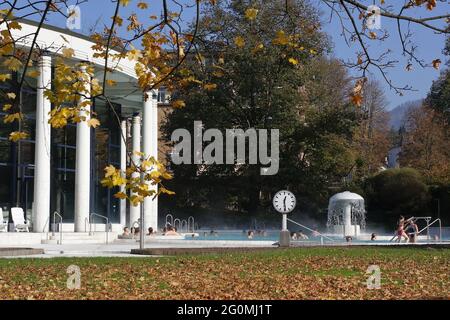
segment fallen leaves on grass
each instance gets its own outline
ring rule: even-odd
[[[422,249],[412,252],[407,249],[350,249],[346,248],[328,249],[304,248],[253,253],[186,256],[167,258],[78,258],[47,260],[33,259],[0,260],[0,299],[403,299],[450,298],[449,288],[450,282],[450,250],[427,251]],[[380,265],[382,275],[381,289],[368,290],[366,284],[366,268],[372,264]],[[66,287],[67,278],[66,269],[71,264],[79,265],[81,272],[81,290],[71,290]]]

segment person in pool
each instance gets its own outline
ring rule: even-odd
[[[297,233],[297,238],[301,240],[308,240],[309,238],[308,236],[300,231]]]
[[[124,227],[123,229],[123,233],[122,236],[127,237],[125,236],[130,236],[130,231],[128,227]]]
[[[376,239],[376,235],[377,234],[373,233],[371,235],[371,241],[375,241]]]
[[[170,226],[167,231],[164,235],[167,236],[178,236],[180,235],[176,230],[174,227]]]
[[[249,232],[248,230],[247,238],[249,239],[253,239],[254,233],[254,232],[250,230]]]

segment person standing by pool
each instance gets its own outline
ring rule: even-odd
[[[419,232],[418,227],[414,220],[411,220],[407,228],[407,233],[409,237],[409,242],[414,243],[415,243]]]
[[[407,220],[402,216],[401,215],[397,225],[397,242],[400,243],[403,236],[403,239],[404,237],[406,241],[404,242],[408,242],[409,240],[409,238],[406,232],[405,231],[405,226],[409,221],[413,219],[414,218],[411,218]]]

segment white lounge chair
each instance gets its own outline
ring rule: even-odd
[[[12,208],[11,209],[11,214],[14,225],[15,231],[18,232],[29,232],[30,222],[25,220],[24,213],[23,209],[19,207],[14,207]]]
[[[4,217],[3,216],[3,211],[1,207],[0,209],[0,232],[7,232],[8,230],[8,221],[5,221]]]

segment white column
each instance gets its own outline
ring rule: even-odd
[[[51,128],[48,122],[51,109],[51,103],[44,95],[44,89],[51,89],[51,66],[52,60],[49,55],[44,54],[40,59],[38,67],[39,71],[37,86],[36,113],[35,155],[34,188],[33,229],[34,232],[48,232],[50,221],[48,221],[50,214],[50,187],[51,175],[50,171],[51,157]]]
[[[132,161],[131,165],[140,166],[140,157],[136,153],[141,152],[141,119],[139,115],[135,115],[137,116],[133,116],[132,133],[132,158],[131,156]],[[130,224],[132,228],[140,217],[140,211],[141,207],[140,205],[134,206],[130,203]],[[140,177],[139,173],[135,172],[131,175],[135,178]]]
[[[152,92],[148,92],[144,95],[143,110],[143,152],[146,158],[153,157],[157,160],[158,158],[158,124],[157,101],[157,90]],[[151,226],[154,230],[158,230],[158,205],[157,198],[151,199],[154,197],[147,197],[144,201],[144,219],[145,231]],[[149,188],[157,190],[157,187],[152,185],[149,182]]]
[[[80,113],[80,117],[85,117],[85,121],[82,121],[77,124],[76,137],[76,153],[75,176],[75,202],[74,206],[75,214],[75,232],[86,232],[86,223],[89,219],[90,209],[90,159],[91,145],[90,128],[87,123],[90,117],[90,104],[84,106]],[[85,95],[90,95],[90,83],[86,83],[85,88]],[[79,101],[79,105],[90,99],[89,98],[82,96]],[[86,72],[86,67],[83,66],[79,69],[83,72]]]
[[[121,138],[120,136],[121,141],[120,148],[120,170],[124,173],[125,173],[127,164],[126,141],[127,137],[127,122],[126,120],[122,120],[121,125]],[[126,199],[121,199],[120,202],[120,223],[122,227],[126,227],[126,207],[127,203]],[[120,191],[125,193],[126,191],[125,186],[121,186]]]

